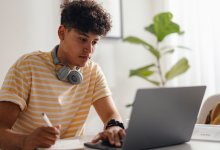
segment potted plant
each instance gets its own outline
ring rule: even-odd
[[[176,23],[172,21],[173,16],[171,12],[164,12],[158,14],[154,16],[153,21],[153,23],[143,29],[145,29],[145,31],[149,32],[154,36],[156,41],[156,45],[148,42],[140,38],[134,36],[130,36],[126,37],[123,41],[125,42],[129,42],[129,43],[142,45],[145,49],[149,51],[151,55],[155,58],[155,61],[139,68],[130,70],[130,77],[137,76],[147,81],[156,86],[165,86],[167,82],[180,75],[186,72],[189,68],[189,64],[187,58],[184,57],[179,59],[170,69],[166,71],[162,70],[161,61],[162,58],[167,55],[171,54],[175,52],[176,48],[178,48],[189,49],[183,46],[177,46],[179,45],[161,47],[160,45],[162,44],[164,40],[167,36],[176,33],[174,34],[180,35],[179,36],[184,34],[184,32],[180,30],[180,26]]]

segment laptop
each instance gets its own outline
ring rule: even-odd
[[[203,97],[205,92],[206,86],[192,86],[190,87],[176,87],[144,89],[137,89],[136,95],[132,111],[128,127],[126,131],[126,136],[123,142],[122,150],[134,150],[149,149],[167,146],[179,144],[184,143],[190,140],[194,127]],[[85,143],[85,146],[93,148],[102,149],[116,149],[107,146],[99,145],[102,143],[93,144],[89,143]]]

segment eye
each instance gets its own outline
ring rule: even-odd
[[[92,45],[94,45],[94,46],[98,44],[98,41],[94,41],[93,40]]]
[[[83,37],[79,37],[79,40],[84,43],[87,42],[87,38]]]

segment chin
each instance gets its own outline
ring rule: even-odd
[[[85,63],[81,63],[76,66],[82,67],[85,67],[87,63],[86,61]]]
[[[79,68],[84,67],[85,67],[85,65],[78,65],[78,67],[81,67]]]
[[[77,64],[75,61],[75,63],[71,63],[72,65],[70,66],[75,66],[82,67],[86,66],[86,65],[88,61],[84,62],[86,61],[82,62],[83,61],[79,62],[78,60]]]
[[[89,61],[89,60],[85,61],[84,61],[79,64],[81,68],[82,67],[85,67],[86,65]]]

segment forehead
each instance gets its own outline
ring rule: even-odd
[[[83,32],[79,30],[73,28],[73,29],[70,30],[76,35],[79,35],[84,36],[88,38],[99,40],[100,39],[100,35],[90,32],[86,33],[87,32]]]

